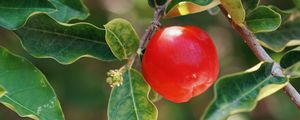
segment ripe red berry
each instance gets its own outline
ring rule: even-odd
[[[175,26],[159,29],[153,36],[149,42],[142,60],[142,72],[145,79],[152,88],[158,93],[165,98],[171,101],[178,103],[183,102],[187,102],[191,98],[200,94],[207,90],[215,81],[217,79],[219,66],[215,47],[209,35],[202,30],[196,27],[192,26]]]

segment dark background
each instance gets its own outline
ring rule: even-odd
[[[11,51],[27,58],[44,73],[55,90],[62,105],[63,110],[65,114],[66,120],[107,120],[106,113],[111,87],[105,82],[106,76],[106,72],[111,69],[119,68],[125,62],[104,62],[89,58],[84,58],[70,65],[62,65],[52,59],[38,59],[31,56],[23,49],[18,38],[13,32],[2,29],[0,29],[0,45],[6,47]],[[182,25],[195,25],[207,31],[213,39],[218,51],[220,66],[220,76],[231,73],[242,71],[253,66],[259,62],[243,42],[239,36],[232,29],[222,14],[212,16],[205,12],[169,19],[162,19],[163,26]],[[130,21],[141,37],[145,29],[151,22],[153,11],[147,4],[147,0],[85,0],[85,3],[89,8],[91,15],[86,21],[90,22],[97,26],[101,27],[110,20],[117,17],[124,18]],[[254,111],[235,115],[229,118],[231,120],[300,120],[300,113],[283,91],[280,91],[275,94],[259,102]],[[210,90],[186,103],[180,104],[175,104],[163,99],[156,103],[159,113],[159,120],[198,120],[211,99],[213,95],[211,88]],[[30,120],[26,118],[20,118],[17,114],[0,104],[0,120]],[[279,6],[284,9],[292,7],[291,0],[274,0],[264,1],[263,4],[274,4]],[[269,52],[274,59],[278,60],[282,54]],[[292,84],[297,88],[300,88],[300,84],[299,80],[291,80]],[[138,63],[135,67],[139,67]]]

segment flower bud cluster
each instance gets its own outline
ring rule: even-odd
[[[116,87],[116,86],[118,87],[122,85],[124,80],[123,79],[123,70],[121,69],[114,69],[116,70],[111,70],[108,72],[107,73],[107,77],[106,82],[112,87]]]

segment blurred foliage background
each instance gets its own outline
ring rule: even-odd
[[[89,58],[84,58],[71,65],[62,65],[52,59],[38,59],[34,58],[24,51],[18,37],[11,32],[0,28],[0,45],[5,47],[13,52],[25,57],[31,61],[44,73],[55,90],[61,102],[65,114],[66,120],[107,120],[106,112],[111,87],[105,82],[106,76],[106,72],[110,69],[119,68],[125,62],[104,62]],[[243,42],[239,36],[233,31],[227,21],[221,13],[212,16],[207,12],[203,12],[186,16],[161,20],[163,26],[182,25],[195,25],[207,31],[213,39],[218,51],[220,66],[220,76],[245,70],[253,66],[259,62]],[[84,2],[89,9],[91,14],[89,18],[84,21],[90,22],[97,26],[101,27],[111,19],[119,17],[124,18],[130,21],[141,36],[152,19],[153,9],[149,7],[146,0],[85,0]],[[296,108],[288,97],[281,91],[275,94],[261,101],[256,108],[252,112],[234,115],[228,119],[232,120],[300,120],[300,111]],[[204,94],[194,98],[189,102],[181,104],[175,104],[163,99],[155,103],[159,111],[159,120],[199,120],[209,102],[213,95],[212,88]],[[15,113],[11,111],[2,105],[0,105],[0,120],[30,120],[26,118],[21,118]],[[263,0],[262,4],[272,4],[278,6],[283,9],[287,9],[292,7],[291,0],[284,1],[282,0]],[[300,85],[299,80],[291,80],[292,84],[299,89]],[[276,60],[281,57],[281,53],[272,53],[268,51]],[[139,68],[139,62],[135,67]],[[70,22],[76,23],[79,20]]]

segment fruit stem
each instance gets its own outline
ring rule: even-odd
[[[168,5],[172,0],[168,0],[165,4],[158,6],[155,8],[153,19],[151,23],[146,30],[140,41],[139,47],[137,53],[133,54],[130,58],[129,60],[128,58],[128,62],[127,64],[129,68],[131,68],[133,64],[134,63],[137,56],[142,54],[143,49],[144,49],[147,42],[160,25],[160,21],[159,23],[160,18],[164,15],[165,10]]]
[[[227,19],[230,23],[232,25],[233,29],[237,31],[243,39],[244,41],[253,52],[260,61],[275,62],[258,42],[256,36],[244,25],[240,25],[236,23],[230,18],[228,17],[228,13],[225,8],[221,5],[219,5],[220,8],[222,12]],[[297,107],[299,110],[300,108],[300,95],[294,87],[289,83],[284,87],[284,90],[286,94],[287,94]],[[275,66],[273,67],[272,74],[276,76],[283,76],[283,74],[282,69],[278,63],[275,63]]]

